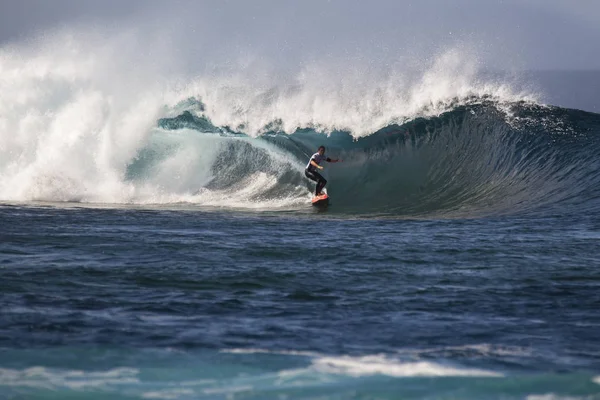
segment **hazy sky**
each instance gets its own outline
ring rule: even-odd
[[[451,45],[475,47],[489,68],[511,69],[600,69],[600,0],[421,0],[413,1],[391,0],[295,0],[218,1],[90,0],[0,0],[0,45],[25,39],[35,34],[58,27],[78,29],[88,24],[115,29],[136,27],[142,32],[169,32],[180,51],[190,57],[211,52],[218,58],[230,53],[252,54],[291,63],[310,57],[366,59],[370,62],[383,62],[425,55]]]

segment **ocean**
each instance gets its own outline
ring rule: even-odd
[[[510,81],[482,79],[460,52],[450,51],[410,74],[343,84],[311,74],[270,84],[219,74],[163,83],[153,73],[128,70],[112,51],[85,52],[85,44],[51,37],[47,42],[2,48],[0,56],[0,399],[600,399],[600,114],[545,102],[537,94],[514,89]],[[314,184],[304,177],[304,166],[320,144],[330,156],[344,161],[324,167],[331,203],[326,209],[310,206]]]

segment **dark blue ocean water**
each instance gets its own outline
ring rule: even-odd
[[[285,213],[219,211],[188,206],[165,208],[115,207],[27,203],[0,206],[0,398],[7,399],[455,399],[600,399],[600,217],[590,213],[542,212],[479,218],[367,218],[308,210]]]

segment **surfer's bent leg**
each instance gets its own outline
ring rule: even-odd
[[[324,178],[321,177],[321,179],[317,184],[316,191],[316,195],[322,194],[321,193],[327,182]]]
[[[317,184],[315,194],[318,195],[320,194],[327,182],[318,172],[307,169],[305,171],[305,175],[310,179],[316,182],[317,182]]]
[[[314,175],[314,172],[308,169],[305,169],[305,176],[312,180],[316,182],[318,182],[318,178]]]

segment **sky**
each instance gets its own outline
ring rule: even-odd
[[[488,69],[543,70],[583,70],[600,69],[600,0],[420,0],[416,1],[388,0],[289,0],[216,0],[212,1],[190,0],[159,1],[155,0],[0,0],[0,46],[25,40],[54,29],[80,29],[85,26],[106,27],[113,29],[128,29],[133,27],[143,32],[160,32],[171,37],[179,52],[189,58],[212,58],[222,60],[246,54],[292,64],[308,59],[329,58],[343,60],[362,59],[372,63],[396,62],[413,58],[425,57],[448,46],[466,46],[475,48]]]

